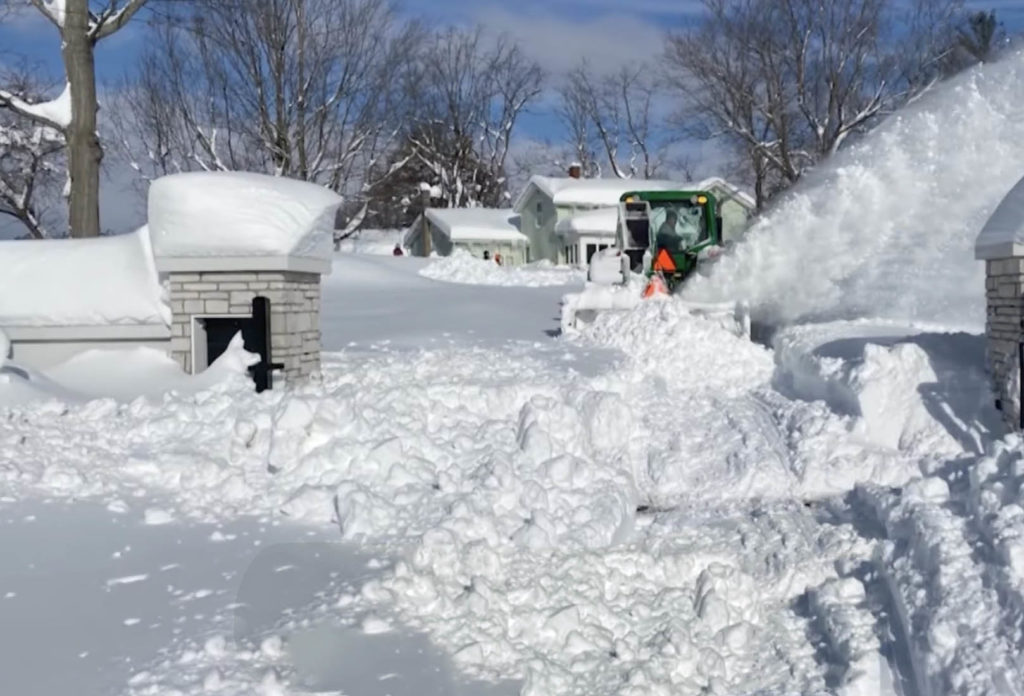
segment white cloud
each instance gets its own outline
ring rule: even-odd
[[[572,68],[583,59],[597,72],[611,70],[627,62],[651,59],[661,52],[665,30],[638,15],[634,16],[618,13],[569,16],[543,10],[523,10],[516,12],[492,5],[478,5],[473,10],[473,20],[481,23],[493,34],[506,33],[519,40],[528,54],[539,62],[549,74],[559,75]]]

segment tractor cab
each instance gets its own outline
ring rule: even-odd
[[[657,275],[663,279],[670,292],[693,272],[705,249],[721,245],[721,218],[717,217],[716,201],[710,193],[699,191],[638,191],[625,194],[620,198],[617,240],[624,266],[628,263],[630,271],[651,277]]]

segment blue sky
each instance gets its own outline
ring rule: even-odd
[[[542,64],[553,81],[582,59],[597,71],[613,68],[627,61],[657,60],[665,30],[683,27],[700,16],[701,0],[397,0],[405,12],[438,24],[459,23],[468,25],[481,24],[489,31],[509,33],[520,41],[527,52]],[[54,29],[34,12],[26,12],[23,16],[0,28],[0,51],[30,57],[58,81],[62,70]],[[139,22],[133,27],[100,44],[97,54],[97,72],[105,86],[114,86],[131,67],[131,61],[145,39],[145,29]],[[1024,31],[1024,0],[967,0],[969,9],[994,9],[1010,31]],[[558,136],[558,124],[542,106],[522,120],[522,135],[531,139],[544,139]]]
[[[541,63],[553,82],[582,59],[596,71],[612,69],[628,61],[658,60],[665,30],[684,27],[701,15],[701,0],[397,0],[403,11],[437,24],[483,25],[489,32],[504,32],[518,39],[529,54]],[[0,26],[0,62],[16,54],[37,62],[58,86],[62,73],[56,30],[32,10]],[[145,26],[137,21],[126,30],[101,43],[97,52],[97,72],[103,87],[114,87],[129,70],[145,38]],[[130,174],[119,173],[104,183],[104,228],[124,230],[142,220],[142,210],[136,194],[130,190]],[[542,104],[523,117],[519,134],[521,146],[533,142],[559,139],[560,128],[556,118]],[[967,0],[968,9],[995,9],[1010,32],[1024,32],[1024,0]],[[714,159],[705,147],[696,151],[696,159]]]

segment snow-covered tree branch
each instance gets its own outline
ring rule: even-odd
[[[682,104],[677,120],[687,134],[719,139],[732,147],[745,163],[742,174],[753,184],[760,205],[779,190],[798,180],[807,169],[839,150],[854,135],[865,130],[882,115],[912,97],[924,85],[928,65],[942,49],[940,37],[961,4],[959,0],[772,0],[704,0],[707,16],[696,28],[669,36],[665,58],[669,79]]]
[[[50,204],[60,200],[60,191],[65,177],[63,157],[65,142],[62,130],[36,118],[24,115],[17,109],[0,110],[0,216],[16,219],[25,228],[27,237],[39,239],[51,236],[55,221],[49,213]],[[10,86],[9,99],[24,104],[46,104],[38,98],[43,89],[27,69],[2,75],[4,83]]]
[[[195,0],[186,10],[163,19],[140,62],[138,75],[127,87],[116,127],[138,171],[148,177],[175,171],[198,169],[242,169],[262,171],[320,183],[354,199],[363,200],[375,177],[385,172],[378,162],[396,147],[402,125],[407,119],[401,79],[423,35],[419,25],[400,20],[386,0]]]
[[[16,0],[33,8],[53,24],[57,30],[68,85],[62,95],[51,102],[33,102],[18,95],[8,86],[0,85],[0,107],[34,121],[42,127],[60,130],[67,143],[69,177],[69,228],[72,236],[87,237],[100,235],[99,206],[99,174],[103,151],[97,132],[97,97],[94,53],[97,42],[118,32],[147,4],[146,0]]]

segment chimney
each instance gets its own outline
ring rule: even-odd
[[[581,178],[582,170],[582,165],[578,162],[574,162],[569,165],[568,172],[568,176],[571,178],[577,179]]]

